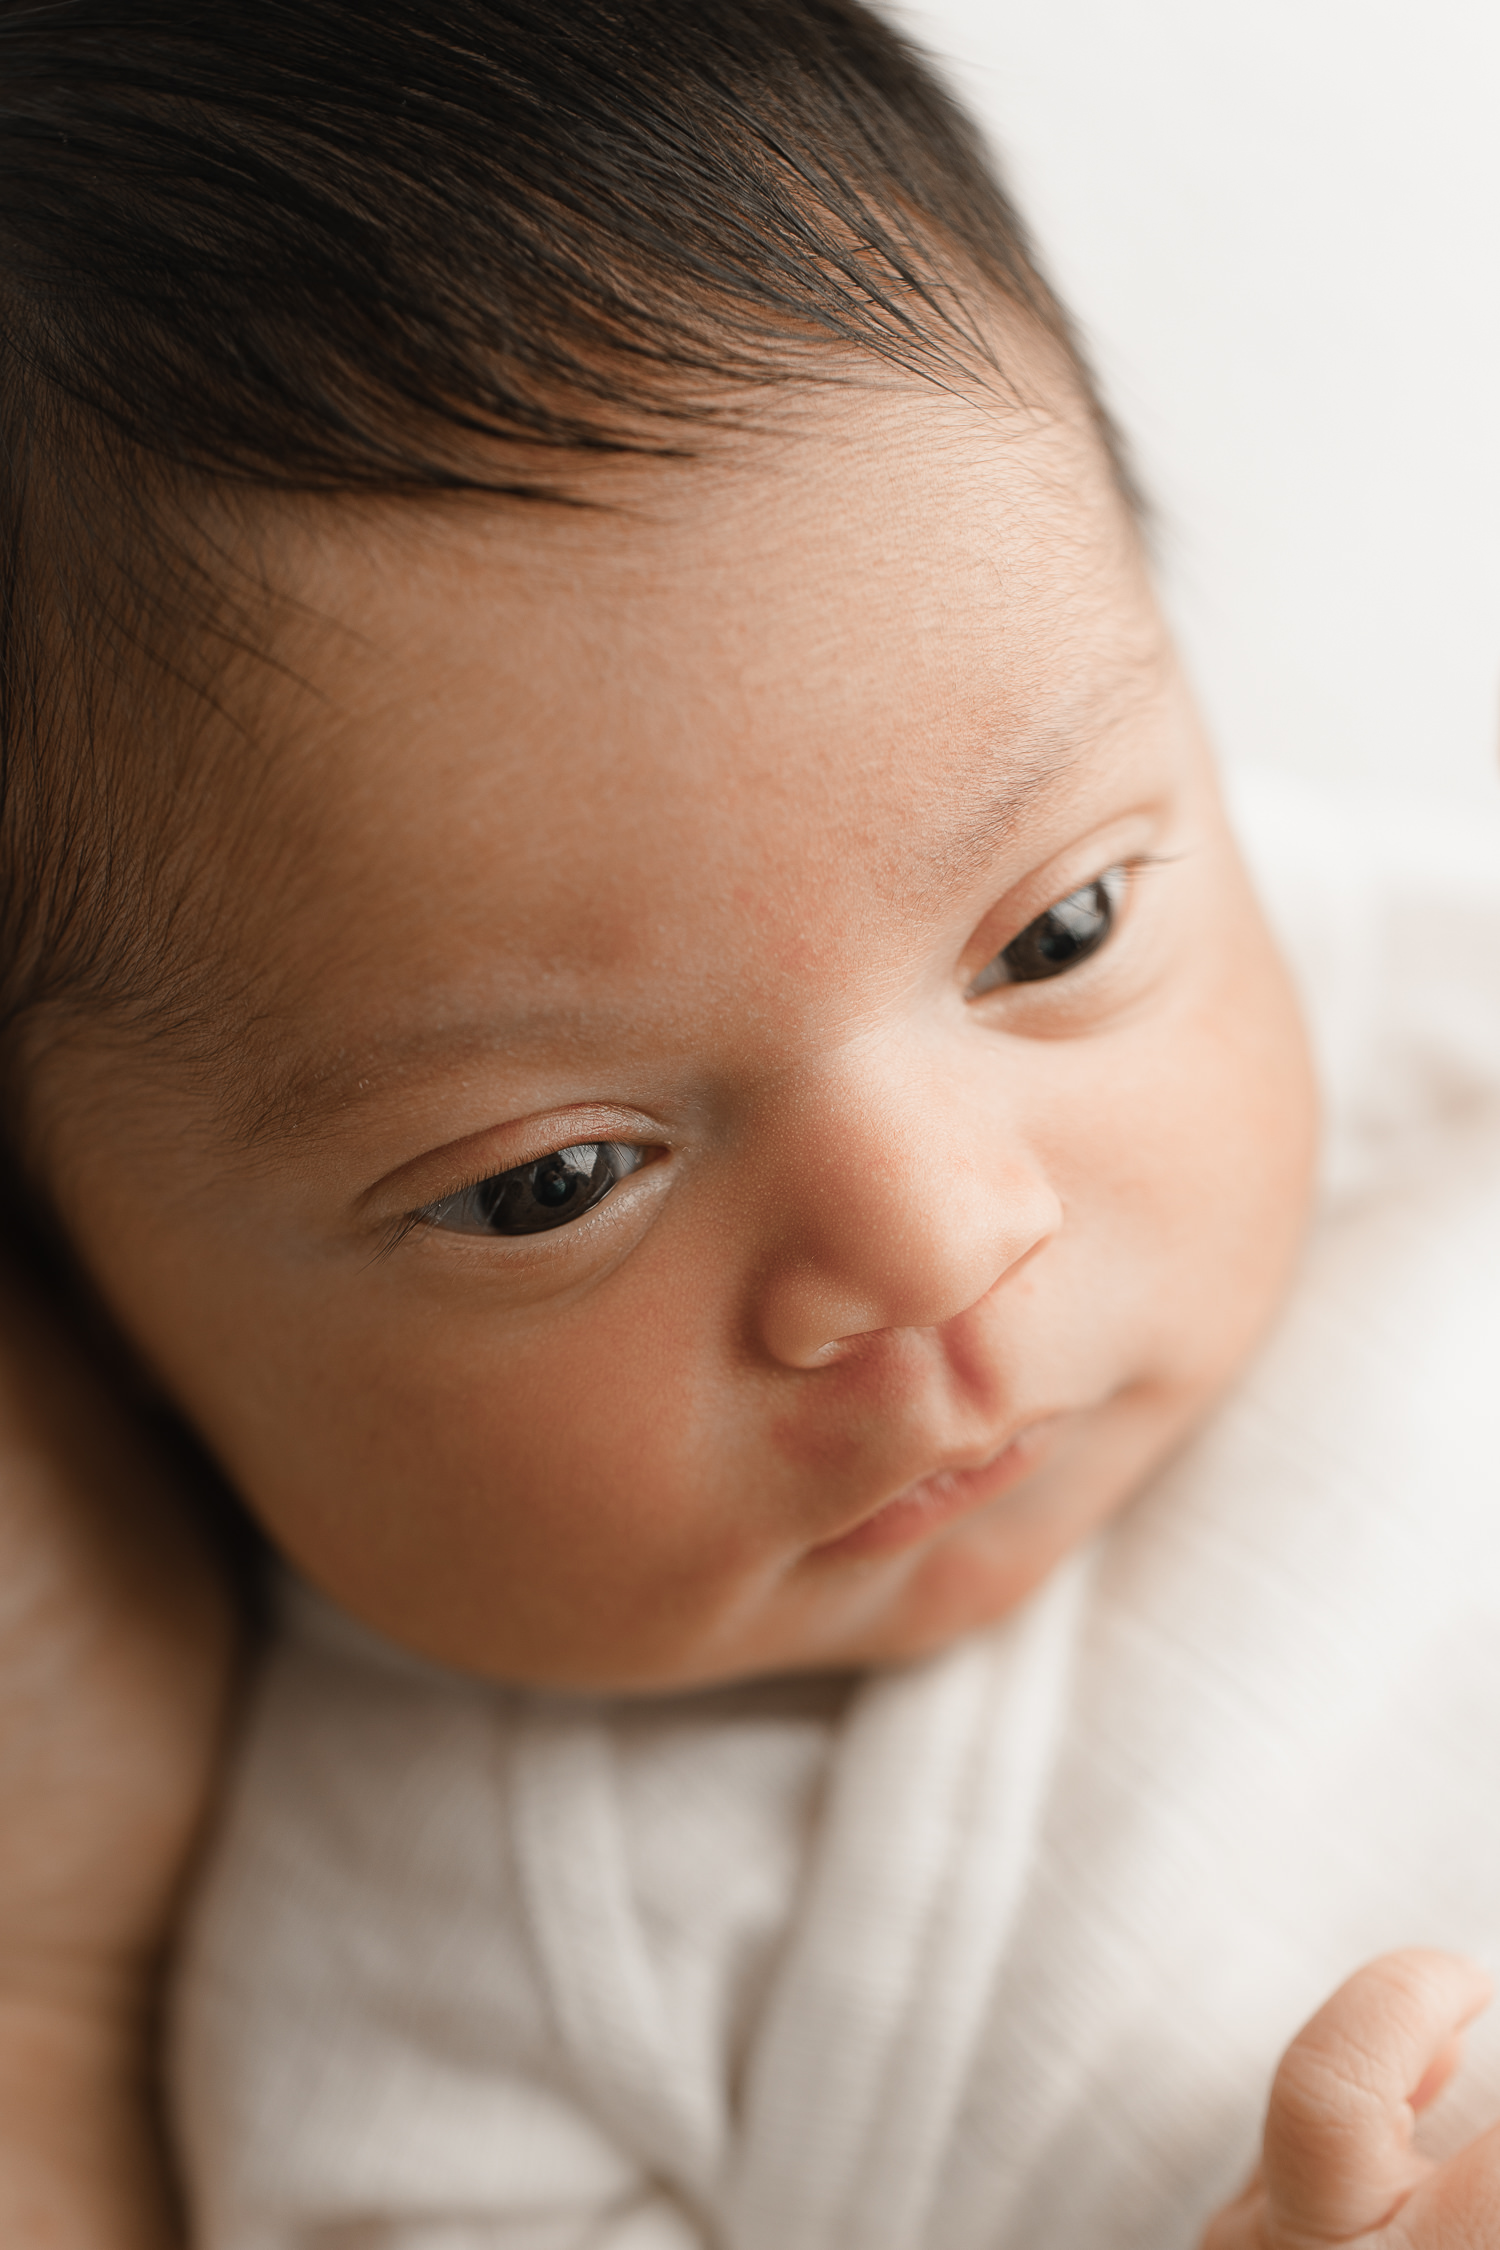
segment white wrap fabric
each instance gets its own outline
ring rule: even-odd
[[[1302,2018],[1360,1960],[1399,1943],[1446,1945],[1500,1963],[1500,852],[1491,839],[1389,829],[1268,786],[1244,814],[1271,903],[1304,981],[1333,1110],[1323,1210],[1297,1291],[1271,1344],[1187,1455],[1017,1615],[931,1661],[853,1684],[792,1682],[630,1706],[483,1687],[408,1659],[293,1589],[179,1973],[175,2073],[179,2123],[203,2250],[1187,2250],[1251,2160],[1273,2063]],[[1500,2116],[1500,2021],[1476,2028],[1466,2069],[1429,2128],[1441,2146]]]

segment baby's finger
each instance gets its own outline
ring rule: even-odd
[[[1476,1965],[1449,1955],[1412,1950],[1386,1956],[1358,1971],[1310,2021],[1288,2049],[1273,2084],[1265,2132],[1264,2173],[1269,2210],[1282,2225],[1315,2240],[1342,2241],[1379,2226],[1397,2203],[1430,2169],[1413,2147],[1414,2095],[1425,2095],[1447,2063],[1456,2033],[1484,2007],[1490,1996],[1490,1981]]]

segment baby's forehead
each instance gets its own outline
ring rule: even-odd
[[[827,420],[750,448],[731,466],[638,464],[576,509],[329,510],[289,535],[279,568],[293,594],[258,718],[288,830],[329,872],[409,846],[416,824],[484,818],[506,799],[497,847],[523,855],[528,883],[584,859],[599,869],[632,865],[645,818],[659,831],[738,861],[752,855],[736,809],[779,800],[787,830],[894,822],[914,850],[948,830],[951,798],[1016,794],[1038,775],[1088,760],[1154,681],[1164,644],[1134,539],[1100,461],[1058,415],[996,431],[981,411],[914,386],[819,408]]]
[[[858,713],[872,755],[882,739],[965,693],[1008,710],[1017,758],[1029,709],[1042,727],[1064,728],[1137,681],[1159,655],[1162,639],[1134,532],[1086,419],[1066,395],[1027,411],[909,381],[816,393],[780,428],[705,462],[621,462],[589,474],[567,506],[376,504],[315,509],[292,524],[276,572],[291,598],[273,622],[274,652],[288,693],[270,724],[285,731],[294,757],[340,745],[357,757],[391,721],[434,757],[473,733],[486,760],[551,769],[564,749],[607,770],[612,750],[640,722],[660,741],[689,734],[700,770],[723,740],[748,774],[774,716],[796,741],[795,708],[809,715],[801,767],[810,783],[831,764],[818,756],[822,718]],[[488,725],[458,719],[468,694],[488,697]],[[616,778],[643,781],[639,758]]]

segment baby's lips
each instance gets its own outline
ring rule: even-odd
[[[852,1558],[899,1552],[917,1544],[960,1518],[994,1502],[1036,1466],[1051,1433],[1063,1417],[1054,1413],[1027,1421],[985,1457],[966,1465],[955,1463],[905,1488],[811,1551],[819,1557]]]

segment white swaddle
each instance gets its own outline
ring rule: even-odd
[[[1186,2250],[1251,2160],[1273,2063],[1305,2014],[1359,1961],[1394,1944],[1442,1944],[1500,1962],[1500,855],[1474,838],[1382,843],[1274,789],[1248,815],[1278,917],[1304,976],[1336,1111],[1324,1212],[1278,1334],[1203,1436],[1127,1515],[1008,1621],[929,1662],[855,1684],[796,1682],[630,1706],[485,1688],[408,1659],[294,1592],[179,1976],[176,2099],[199,2228],[207,2250],[1068,2250]],[[1430,2128],[1447,2145],[1500,2115],[1500,2009]]]

